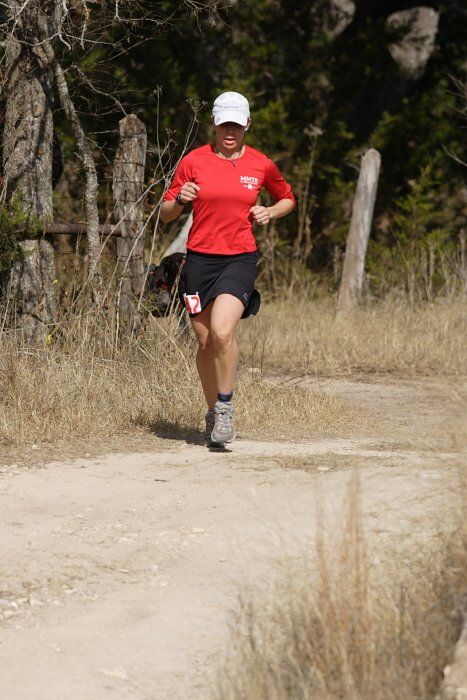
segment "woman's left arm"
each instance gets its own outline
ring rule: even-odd
[[[256,205],[250,209],[250,211],[256,223],[262,225],[266,225],[270,220],[283,217],[292,211],[295,207],[295,202],[288,198],[285,198],[278,201],[272,206],[266,207],[260,205]]]
[[[269,213],[271,219],[280,218],[288,214],[294,209],[296,205],[294,201],[289,198],[285,198],[278,201],[272,206],[266,207]]]
[[[267,207],[256,205],[249,210],[256,222],[261,225],[266,225],[272,219],[283,217],[292,211],[296,207],[296,202],[291,187],[285,180],[274,162],[267,158],[265,172],[264,185],[271,196],[276,200],[274,205]]]

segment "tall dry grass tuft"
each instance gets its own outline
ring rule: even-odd
[[[204,415],[205,407],[194,361],[195,345],[191,334],[181,334],[174,321],[169,319],[154,319],[139,339],[116,344],[111,329],[99,318],[83,313],[62,327],[61,334],[49,347],[40,350],[18,345],[17,341],[6,333],[0,335],[0,444],[12,446],[96,436],[109,436],[140,431],[182,436],[196,432]],[[255,434],[274,435],[282,433],[307,436],[310,432],[334,432],[344,430],[356,419],[356,411],[337,399],[288,387],[268,387],[258,378],[245,371],[239,377],[236,400],[239,429],[244,432],[254,428]]]
[[[335,301],[329,297],[312,298],[304,291],[292,298],[264,303],[261,313],[252,324],[242,327],[241,336],[245,353],[251,363],[266,371],[270,369],[292,370],[326,376],[351,374],[355,372],[384,373],[392,372],[408,376],[437,374],[442,375],[458,375],[467,373],[467,315],[465,311],[465,298],[438,299],[432,303],[427,303],[411,308],[406,298],[391,298],[366,304],[347,314],[335,315]]]
[[[390,700],[435,698],[442,676],[442,671],[449,659],[460,628],[462,594],[466,595],[467,542],[463,525],[433,543],[423,558],[412,552],[410,571],[395,562],[375,565],[369,555],[370,548],[363,531],[358,480],[354,474],[348,497],[345,525],[339,541],[325,537],[322,522],[318,526],[314,561],[306,563],[305,568],[289,565],[272,588],[272,593],[265,601],[243,596],[239,613],[233,624],[230,651],[219,672],[215,697],[224,700]]]

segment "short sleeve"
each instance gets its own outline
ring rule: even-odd
[[[284,199],[290,199],[295,205],[296,201],[291,186],[286,181],[280,172],[276,164],[272,161],[268,159],[266,164],[265,173],[264,186],[268,192],[276,201]]]
[[[163,201],[169,201],[175,199],[183,184],[192,180],[192,173],[191,160],[188,155],[181,159],[176,169],[170,185],[163,197]]]

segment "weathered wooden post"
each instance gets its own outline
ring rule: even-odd
[[[144,282],[144,179],[147,143],[147,134],[145,125],[135,114],[124,117],[119,123],[120,139],[114,162],[113,173],[114,219],[119,225],[121,236],[117,241],[117,251],[119,262],[119,309],[123,320],[128,321],[135,313],[135,299],[142,293]]]
[[[366,253],[372,222],[381,162],[381,155],[374,149],[369,149],[362,158],[361,167],[354,199],[350,226],[347,241],[341,282],[338,299],[338,311],[344,311],[350,309],[357,303],[361,293]]]

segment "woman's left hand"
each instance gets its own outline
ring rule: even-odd
[[[250,208],[250,212],[252,215],[255,222],[261,225],[267,225],[271,219],[271,217],[268,208],[260,205],[256,205]]]

